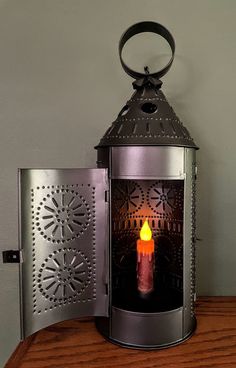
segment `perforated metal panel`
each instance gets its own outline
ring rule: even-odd
[[[108,312],[108,277],[107,273],[108,231],[108,204],[105,200],[105,193],[108,188],[106,169],[75,169],[39,170],[22,169],[20,173],[20,189],[21,247],[23,249],[22,282],[23,327],[25,337],[46,326],[62,320],[90,315],[107,316]]]

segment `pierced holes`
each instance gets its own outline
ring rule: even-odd
[[[55,297],[58,290],[61,285],[62,284],[58,284],[55,289],[53,294]]]
[[[64,206],[65,204],[65,197],[64,192],[61,197],[61,205]]]
[[[46,215],[48,216],[44,216],[41,218],[45,219],[49,219],[53,218],[53,215]]]
[[[53,221],[49,223],[45,226],[44,227],[45,231],[46,230],[53,225],[54,225],[54,221]]]
[[[122,109],[118,115],[118,117],[123,116],[125,116],[128,112],[130,108],[128,105],[125,105]]]
[[[76,289],[75,288],[73,284],[74,283],[70,283],[69,285],[71,288],[74,293]]]
[[[72,234],[73,232],[74,234],[74,228],[70,225],[72,224],[67,224],[67,226]]]
[[[76,257],[75,255],[74,255],[71,261],[70,265],[73,265],[74,261],[75,263]]]
[[[56,225],[53,230],[52,233],[53,237],[54,236],[58,228],[58,225]]]
[[[176,134],[176,130],[172,121],[171,120],[170,124],[172,128],[174,134]]]
[[[109,135],[113,129],[114,127],[114,125],[113,125],[107,130],[106,135]]]
[[[53,212],[54,214],[55,210],[50,207],[46,206],[43,207],[50,212]]]
[[[54,272],[53,273],[57,270],[55,269],[50,267],[46,267],[46,270],[50,272]]]
[[[135,134],[136,132],[137,127],[137,123],[135,123],[132,130],[132,134]]]
[[[76,269],[77,269],[81,267],[84,263],[82,262],[78,264],[73,268]]]
[[[53,261],[58,268],[60,267],[60,264],[57,259],[53,259]]]
[[[56,198],[52,198],[52,201],[56,208],[57,206],[58,208],[58,204],[56,200],[54,199]]]
[[[80,222],[76,220],[71,221],[76,225],[78,226],[82,226],[83,224]]]
[[[82,280],[77,277],[74,277],[74,281],[80,284],[84,283],[83,282]]]
[[[63,285],[62,288],[62,293],[63,299],[65,297],[66,293],[66,285]]]
[[[165,133],[165,130],[162,122],[160,122],[160,126],[162,133]]]
[[[83,216],[84,218],[85,214],[86,213],[74,213],[74,216],[80,217]]]
[[[72,197],[69,203],[68,202],[68,207],[70,207],[73,203],[75,199],[75,197]]]
[[[48,285],[45,289],[47,290],[54,286],[56,283],[56,281],[54,281]]]
[[[146,132],[149,133],[150,133],[150,123],[146,123]]]
[[[43,282],[48,281],[52,279],[54,279],[54,275],[52,276],[43,277],[45,278],[42,280]]]
[[[150,102],[148,102],[144,103],[141,107],[141,110],[146,113],[148,114],[152,114],[156,112],[157,110],[157,106],[154,104]]]
[[[76,271],[75,274],[84,275],[85,275],[86,272],[84,271]]]
[[[119,135],[123,127],[123,124],[121,124],[117,132],[118,136]]]
[[[61,228],[61,235],[63,239],[65,236],[65,230],[63,225]]]
[[[187,137],[188,135],[186,132],[186,128],[182,126],[182,130],[184,137]]]
[[[83,203],[79,204],[74,207],[71,208],[74,210],[74,211],[81,207],[83,205],[81,204]]]

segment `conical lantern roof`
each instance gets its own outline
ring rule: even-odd
[[[122,109],[115,120],[100,141],[98,147],[111,146],[144,145],[167,146],[179,146],[184,147],[197,148],[187,129],[183,125],[168,102],[164,94],[160,89],[161,82],[147,77],[146,80],[134,82],[134,87],[138,89]],[[139,87],[138,83],[143,83]]]

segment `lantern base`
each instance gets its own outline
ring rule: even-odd
[[[195,332],[197,324],[196,319],[195,317],[195,326],[193,330],[187,335],[183,338],[182,339],[172,343],[160,345],[149,345],[151,346],[145,345],[146,346],[142,345],[143,346],[138,345],[134,345],[120,342],[104,334],[103,333],[98,326],[96,322],[96,327],[98,331],[105,339],[105,340],[123,348],[139,350],[158,350],[170,348],[185,342],[187,340],[191,338]]]
[[[196,328],[196,317],[191,318],[189,330],[184,334],[182,330],[183,308],[179,308],[168,312],[144,314],[131,312],[122,310],[112,307],[111,318],[98,317],[95,322],[98,331],[103,335],[105,339],[117,345],[128,348],[147,350],[152,350],[166,348],[180,344],[192,336]]]

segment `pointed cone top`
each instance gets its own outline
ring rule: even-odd
[[[117,118],[106,132],[97,147],[114,146],[144,145],[165,146],[178,146],[198,149],[188,131],[176,115],[163,93],[160,89],[160,85],[156,86],[152,83],[144,83],[140,86],[134,85],[137,89],[131,98],[119,113]]]

